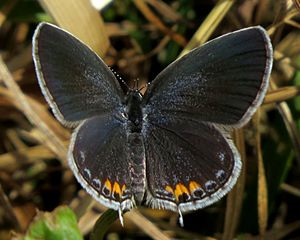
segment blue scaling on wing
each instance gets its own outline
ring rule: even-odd
[[[268,36],[265,30],[260,27],[251,27],[221,36],[193,50],[189,53],[171,64],[155,78],[146,92],[144,100],[144,110],[145,114],[154,115],[158,118],[162,115],[167,116],[177,114],[184,115],[191,119],[210,122],[235,127],[241,127],[250,119],[254,112],[261,103],[266,92],[268,85],[269,77],[272,66],[272,47]]]

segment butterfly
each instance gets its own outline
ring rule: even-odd
[[[229,192],[236,183],[242,166],[240,156],[230,136],[230,131],[246,124],[262,102],[267,90],[273,59],[272,45],[266,31],[260,26],[250,27],[220,36],[191,51],[168,66],[150,83],[144,95],[137,88],[129,89],[125,95],[115,75],[99,56],[81,41],[68,32],[49,23],[39,23],[33,37],[33,58],[40,88],[58,121],[68,127],[75,127],[69,147],[68,162],[75,176],[84,189],[100,203],[119,212],[122,221],[122,211],[127,211],[138,205],[144,205],[154,208],[171,210],[179,213],[182,225],[182,213],[203,208],[216,202]]]

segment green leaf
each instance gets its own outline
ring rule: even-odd
[[[77,225],[77,220],[75,215],[71,209],[65,206],[61,206],[57,208],[52,212],[39,212],[29,227],[27,232],[24,237],[19,239],[26,240],[42,240],[40,239],[49,240],[83,240],[83,239]]]

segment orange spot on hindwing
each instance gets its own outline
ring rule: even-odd
[[[189,188],[190,192],[194,192],[195,191],[201,187],[199,183],[198,185],[198,183],[194,181],[190,181],[189,186]]]
[[[165,190],[173,195],[174,195],[174,191],[172,187],[168,185],[165,187]]]
[[[113,196],[116,200],[120,200],[122,194],[120,186],[118,182],[114,182],[113,188],[112,193],[113,191]]]
[[[189,186],[189,190],[190,188],[191,195],[194,200],[198,200],[203,198],[205,195],[205,193],[201,186],[201,185],[194,181],[190,181]]]
[[[104,182],[103,193],[105,196],[110,196],[112,191],[112,187],[111,183],[108,179]]]
[[[188,190],[183,184],[179,183],[177,184],[176,185],[174,193],[176,198],[176,201],[183,202],[187,201],[190,197],[190,194]]]
[[[123,183],[122,190],[122,195],[126,189],[126,185],[124,184]]]
[[[113,192],[118,194],[121,195],[121,190],[120,186],[118,182],[115,182],[113,186]]]

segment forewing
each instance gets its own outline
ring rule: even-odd
[[[87,46],[69,33],[53,25],[45,23],[41,23],[36,30],[33,39],[33,56],[40,87],[55,115],[60,122],[66,125],[74,125],[81,120],[94,116],[101,113],[102,114],[109,112],[121,106],[121,102],[123,98],[123,94],[119,85],[114,75],[101,59]]]
[[[216,126],[200,122],[191,121],[183,118],[162,119],[160,122],[150,118],[144,133],[148,190],[148,204],[155,208],[169,209],[174,211],[185,212],[203,208],[217,201],[226,194],[227,194],[234,185],[240,173],[241,165],[240,157],[228,134]]]
[[[191,119],[212,122],[225,125],[230,125],[234,127],[239,127],[243,125],[248,121],[262,101],[268,86],[269,77],[272,65],[272,47],[268,36],[265,30],[260,27],[252,27],[221,36],[197,48],[173,63],[160,73],[150,85],[145,95],[144,102],[145,113],[149,115],[154,114],[158,117],[161,115],[168,115],[172,116],[176,114],[184,115]]]
[[[110,115],[105,115],[91,118],[82,122],[73,133],[68,156],[69,163],[77,179],[81,184],[93,197],[106,206],[118,210],[131,209],[133,204],[132,199],[131,183],[129,173],[129,154],[125,129],[123,123],[117,118]]]

